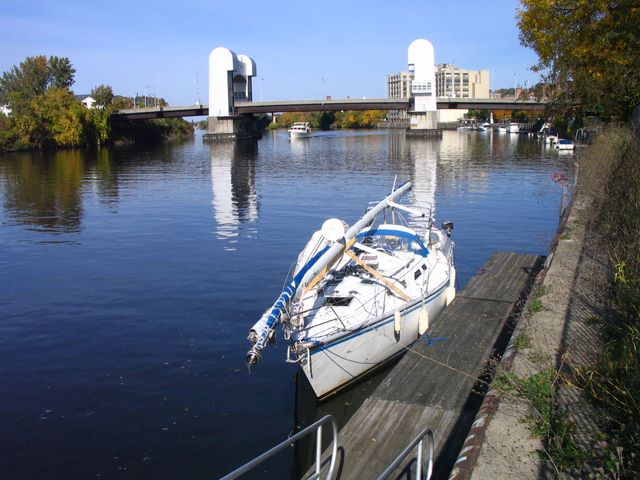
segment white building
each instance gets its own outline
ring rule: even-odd
[[[452,64],[438,64],[436,71],[436,90],[439,97],[483,99],[489,99],[489,94],[490,78],[489,70],[469,70],[460,68]]]
[[[407,71],[402,71],[402,72],[387,75],[387,98],[411,98],[411,73]],[[388,120],[395,123],[399,122],[403,123],[409,121],[407,112],[403,110],[392,110],[388,112]]]
[[[465,98],[489,98],[490,75],[489,70],[466,70],[451,64],[438,64],[435,69],[435,83],[436,97]],[[408,98],[412,97],[413,81],[413,71],[404,71],[396,74],[387,74],[387,92],[388,98]],[[464,116],[469,110],[438,110],[438,122],[453,122]],[[390,111],[388,117],[390,122],[408,122],[408,116],[405,111]]]
[[[95,102],[96,102],[94,98],[89,95],[84,94],[86,95],[75,95],[75,98],[82,103],[85,108],[89,109],[93,109],[94,107]]]

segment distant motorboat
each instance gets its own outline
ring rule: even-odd
[[[502,127],[498,127],[497,131],[499,132],[503,132],[506,133],[507,131],[507,127],[500,126]]]
[[[559,150],[574,150],[574,143],[571,141],[567,139],[558,139],[556,143],[555,144],[555,148]]]
[[[308,122],[295,122],[292,126],[288,131],[289,136],[292,138],[309,137],[311,134],[311,130],[310,126]]]
[[[492,126],[490,123],[486,123],[486,122],[478,126],[478,130],[483,131],[490,131],[492,130]]]
[[[513,122],[507,126],[506,131],[510,133],[519,133],[519,126],[517,123]]]
[[[558,137],[555,135],[547,135],[545,138],[545,144],[549,145],[553,145],[558,141]]]

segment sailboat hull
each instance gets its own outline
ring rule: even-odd
[[[318,398],[327,397],[348,385],[402,353],[419,338],[419,327],[421,312],[424,308],[423,318],[435,319],[451,299],[452,289],[447,282],[423,300],[419,299],[403,307],[399,312],[399,316],[393,312],[364,327],[334,339],[324,344],[311,348],[308,356],[303,356],[302,369]]]

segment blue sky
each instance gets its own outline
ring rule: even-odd
[[[27,57],[40,54],[69,57],[76,70],[75,93],[87,93],[98,84],[110,84],[118,95],[131,95],[158,92],[172,105],[193,104],[198,96],[203,104],[207,102],[208,56],[213,47],[223,46],[254,58],[259,73],[254,82],[254,100],[321,98],[325,95],[340,97],[386,97],[386,74],[406,69],[408,45],[415,39],[424,38],[434,44],[436,63],[453,63],[466,69],[490,69],[493,88],[536,83],[540,77],[529,69],[536,61],[535,53],[519,45],[516,19],[517,0],[447,1],[422,0],[352,1],[210,0],[150,1],[144,0],[76,1],[0,0],[0,71],[4,72]]]

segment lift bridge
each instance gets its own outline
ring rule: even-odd
[[[204,137],[210,139],[236,139],[259,136],[255,114],[294,112],[360,110],[387,110],[406,111],[410,121],[409,133],[428,135],[438,132],[437,109],[544,110],[546,106],[544,102],[510,99],[491,99],[435,97],[435,60],[433,46],[427,40],[419,39],[411,43],[408,50],[408,67],[412,77],[410,98],[361,98],[306,100],[290,100],[259,102],[253,102],[252,80],[257,74],[256,63],[247,55],[238,55],[224,47],[214,48],[209,57],[209,105],[166,106],[121,110],[113,113],[111,118],[135,120],[197,116],[208,116],[208,132]]]

